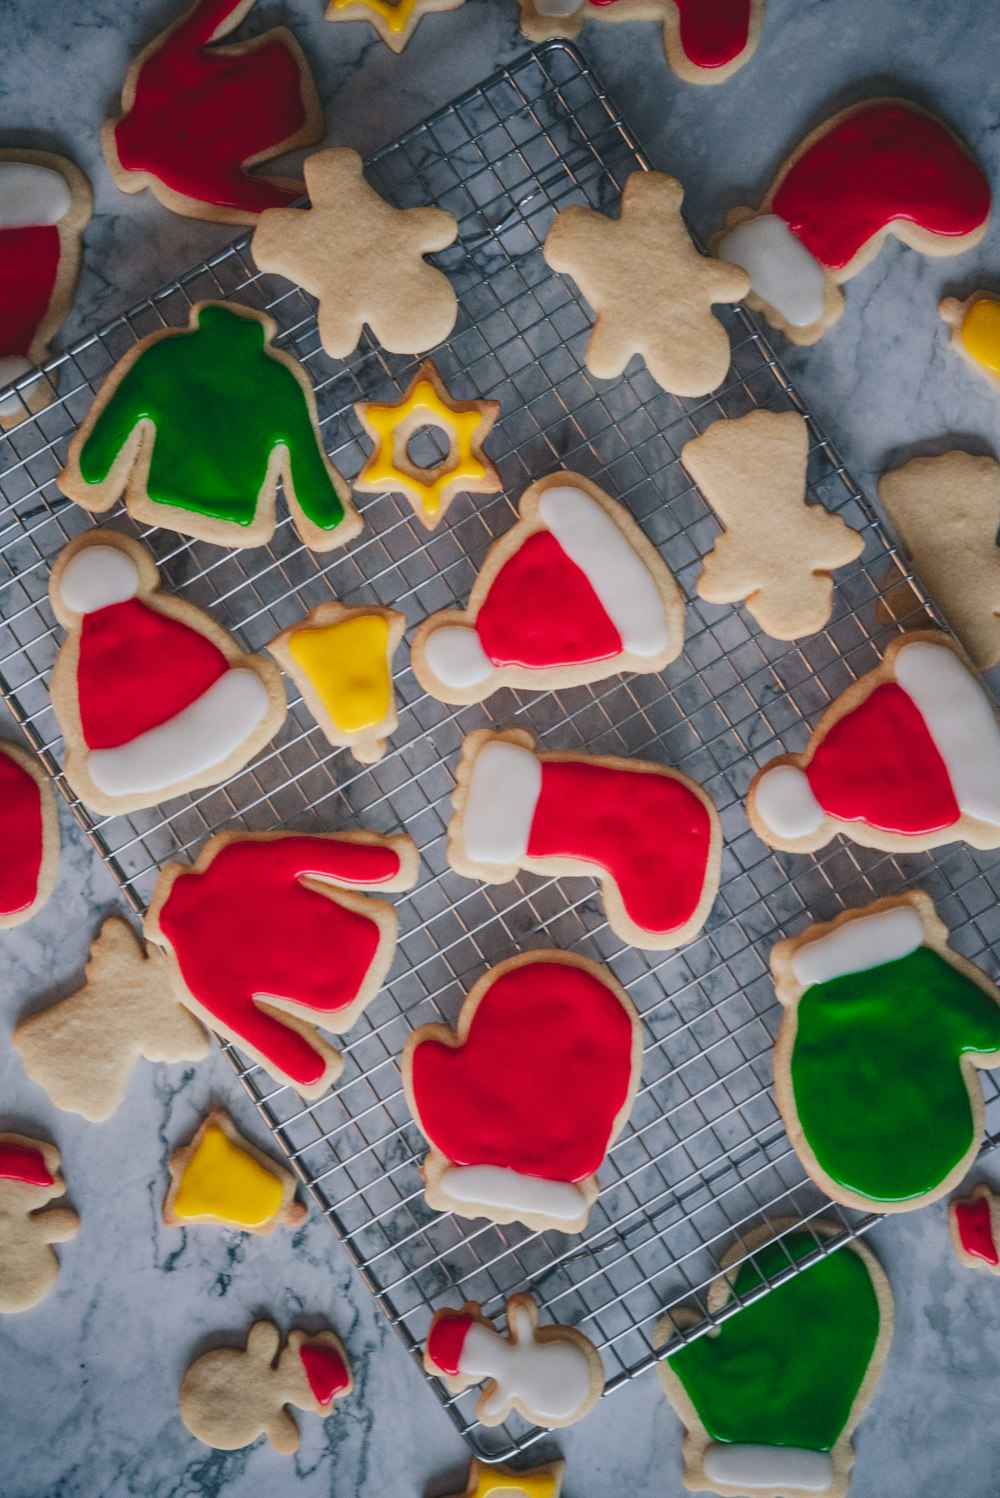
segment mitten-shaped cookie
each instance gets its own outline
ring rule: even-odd
[[[462,1007],[455,1032],[443,1024],[425,1024],[408,1037],[403,1060],[404,1087],[412,1114],[432,1146],[422,1166],[427,1201],[433,1208],[467,1217],[486,1217],[498,1223],[522,1222],[529,1228],[581,1232],[598,1191],[596,1172],[631,1111],[641,1067],[641,1024],[630,1000],[608,971],[593,961],[566,953],[545,951],[520,954],[494,967],[475,984]]]
[[[278,1452],[293,1454],[299,1445],[299,1428],[286,1406],[325,1416],[333,1412],[334,1400],[351,1394],[354,1380],[341,1342],[331,1330],[312,1336],[292,1330],[279,1357],[280,1331],[273,1322],[259,1321],[250,1328],[245,1348],[222,1347],[209,1351],[192,1363],[182,1379],[179,1394],[180,1416],[190,1432],[207,1445],[223,1450],[241,1449],[264,1434]]]
[[[755,831],[773,848],[806,852],[824,846],[837,832],[864,846],[900,851],[932,848],[958,839],[982,849],[1000,846],[1000,724],[986,692],[954,643],[940,632],[920,630],[892,641],[881,665],[855,682],[828,708],[803,753],[782,755],[759,771],[748,791],[747,811]]]
[[[0,1133],[0,1314],[29,1310],[47,1295],[59,1272],[59,1259],[50,1244],[68,1241],[77,1234],[80,1217],[69,1207],[48,1208],[48,1203],[65,1194],[65,1185],[59,1173],[61,1155],[55,1146],[14,1133]]]
[[[775,986],[784,1010],[774,1052],[775,1096],[793,1146],[809,1174],[831,1198],[850,1206],[890,1212],[912,1210],[947,1193],[965,1175],[982,1143],[985,1110],[977,1069],[1000,1067],[1000,993],[983,971],[950,949],[947,931],[926,894],[913,892],[851,911],[775,946],[770,957]]]
[[[170,863],[160,873],[145,924],[146,936],[166,952],[177,997],[216,1032],[231,1039],[279,1081],[293,1086],[305,1097],[321,1096],[343,1067],[340,1053],[316,1033],[316,1023],[340,1033],[353,1023],[380,988],[395,950],[397,920],[390,903],[351,892],[360,889],[391,891],[409,888],[417,877],[418,853],[410,838],[385,838],[364,833],[315,835],[222,833],[211,839],[193,867]]]
[[[955,1251],[960,1261],[967,1267],[1000,1275],[1000,1196],[984,1183],[979,1183],[967,1198],[956,1198],[949,1205],[949,1229]]]
[[[609,923],[624,941],[646,949],[670,949],[694,938],[707,917],[718,888],[721,832],[715,807],[705,792],[690,779],[661,765],[620,757],[537,751],[533,737],[524,730],[476,730],[464,740],[454,796],[455,812],[448,831],[448,858],[453,868],[467,877],[498,883],[514,878],[520,868],[555,877],[585,875],[599,877]]]
[[[669,1350],[659,1368],[663,1389],[686,1429],[683,1447],[685,1486],[726,1496],[758,1494],[765,1498],[845,1497],[854,1460],[851,1435],[874,1391],[892,1340],[893,1302],[887,1278],[869,1249],[859,1242],[850,1242],[812,1263],[721,1322],[715,1333],[678,1346],[677,1332],[702,1320],[701,1312],[679,1308],[659,1324],[656,1341]],[[780,1220],[735,1244],[722,1261],[723,1274],[710,1288],[706,1304],[710,1314],[723,1311],[733,1297],[746,1297],[788,1271],[789,1263],[815,1254],[823,1240],[843,1232],[839,1225],[818,1220],[801,1227]]]
[[[0,864],[0,929],[7,929],[30,919],[46,902],[56,881],[60,846],[58,819],[52,786],[40,760],[19,746],[4,742],[0,746],[0,844],[3,854]]]
[[[985,233],[991,202],[989,183],[981,168],[946,126],[907,100],[875,97],[838,112],[806,137],[782,166],[759,209],[733,208],[714,249],[722,259],[746,268],[753,284],[748,302],[798,345],[814,344],[841,316],[846,302],[840,286],[874,258],[889,232],[924,255],[952,256],[975,246]]]
[[[272,1157],[242,1136],[224,1108],[214,1108],[205,1118],[190,1143],[174,1151],[169,1160],[171,1183],[163,1205],[163,1222],[170,1227],[186,1227],[193,1223],[225,1226],[261,1235],[269,1234],[280,1226],[297,1226],[305,1219],[306,1207],[295,1198],[296,1178]]]

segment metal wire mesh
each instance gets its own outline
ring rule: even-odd
[[[804,1177],[772,1101],[770,1054],[779,1016],[766,962],[772,941],[847,906],[918,883],[931,891],[960,951],[977,960],[1000,935],[1000,857],[955,846],[935,855],[887,856],[836,842],[814,858],[773,854],[750,832],[741,803],[756,762],[804,745],[809,725],[851,680],[876,664],[887,639],[922,616],[926,601],[830,445],[810,418],[809,493],[865,535],[864,557],[838,574],[833,618],[823,632],[792,646],[764,637],[742,609],[702,604],[692,585],[719,526],[678,461],[683,443],[721,416],[803,407],[752,319],[738,308],[719,311],[733,339],[733,364],[725,386],[710,399],[683,402],[661,392],[639,366],[614,385],[594,382],[582,362],[589,317],[570,282],[547,271],[539,249],[555,212],[573,201],[611,208],[630,172],[648,165],[598,80],[573,47],[558,41],[537,49],[373,156],[369,177],[397,205],[437,202],[458,217],[460,240],[439,258],[461,297],[458,325],[434,357],[454,395],[499,398],[503,412],[488,445],[506,494],[458,498],[441,530],[428,536],[398,495],[364,500],[365,533],[343,555],[317,556],[302,548],[285,516],[269,548],[232,552],[144,530],[168,586],[207,608],[253,650],[328,597],[394,605],[414,624],[431,611],[465,600],[491,540],[510,526],[521,489],[561,465],[585,472],[625,503],[665,557],[688,598],[686,650],[664,673],[551,694],[501,692],[481,706],[451,711],[422,694],[407,666],[399,669],[400,726],[383,761],[363,770],[343,751],[331,751],[290,683],[288,722],[268,749],[225,785],[125,818],[93,819],[73,798],[60,774],[61,742],[46,686],[60,638],[47,601],[48,570],[67,538],[92,522],[54,487],[67,444],[105,374],[136,339],[159,327],[184,325],[192,301],[224,297],[268,310],[315,383],[325,446],[346,476],[360,471],[368,446],[351,408],[355,399],[396,399],[418,361],[388,356],[367,338],[347,362],[329,361],[319,348],[313,300],[283,280],[256,273],[244,238],[49,364],[59,380],[59,399],[0,439],[1,686],[6,699],[136,911],[142,911],[164,860],[195,855],[209,834],[224,827],[408,830],[423,854],[419,887],[397,902],[402,932],[390,982],[351,1033],[337,1091],[309,1105],[226,1047],[243,1083],[409,1348],[418,1355],[434,1308],[474,1298],[495,1315],[510,1292],[535,1290],[546,1318],[581,1325],[602,1351],[611,1391],[652,1365],[655,1319],[682,1301],[704,1312],[704,1291],[734,1233],[783,1218],[832,1220],[840,1231],[818,1254],[865,1230],[874,1219],[832,1208]],[[635,1000],[646,1030],[642,1083],[631,1121],[602,1171],[603,1192],[580,1239],[465,1222],[425,1207],[417,1165],[425,1147],[402,1099],[398,1059],[411,1026],[456,1015],[471,982],[513,951],[545,945],[578,950],[608,964]],[[465,732],[489,724],[528,724],[546,747],[649,756],[677,766],[705,785],[720,810],[725,839],[721,890],[704,934],[677,953],[643,953],[624,946],[604,921],[593,881],[522,878],[504,887],[478,887],[450,872],[444,852],[453,771]],[[511,1456],[541,1434],[516,1417],[491,1432],[475,1424],[475,1391],[452,1400],[432,1381],[462,1432],[487,1460]],[[1000,1088],[984,1074],[992,1142],[1000,1125]],[[119,509],[113,524],[136,530]]]

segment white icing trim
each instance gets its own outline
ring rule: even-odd
[[[521,1174],[507,1168],[488,1165],[451,1166],[440,1175],[439,1187],[443,1194],[458,1203],[484,1206],[545,1216],[554,1220],[567,1222],[578,1220],[587,1210],[586,1198],[573,1183],[556,1181]]]
[[[915,703],[945,764],[961,812],[994,826],[1000,826],[1000,727],[982,686],[948,647],[918,640],[903,646],[894,656],[895,679]]]
[[[19,355],[0,355],[0,386],[4,386],[20,378],[32,369],[30,361]],[[31,387],[19,393],[15,392],[0,400],[0,415],[11,416],[24,413],[25,409],[23,401]]]
[[[805,327],[817,322],[823,317],[825,302],[825,284],[823,267],[780,217],[770,214],[745,221],[738,225],[721,240],[716,251],[717,257],[744,268],[750,276],[752,290],[775,310],[793,327]]]
[[[733,1443],[711,1443],[706,1449],[703,1461],[706,1476],[713,1482],[750,1490],[796,1489],[807,1492],[823,1493],[832,1486],[834,1478],[833,1462],[829,1453],[800,1448]]]
[[[270,708],[267,690],[254,672],[242,667],[227,670],[203,695],[170,720],[113,749],[91,750],[87,764],[93,784],[105,795],[122,796],[161,790],[200,775],[223,762],[262,724]]]
[[[644,658],[654,656],[668,646],[669,638],[663,602],[650,572],[604,509],[580,489],[567,486],[545,489],[538,504],[540,516],[568,557],[583,571],[621,637],[625,651]]]
[[[139,588],[139,572],[133,560],[127,553],[116,547],[96,544],[81,549],[68,562],[63,570],[59,584],[59,599],[69,611],[83,615],[134,597]]]
[[[463,688],[479,684],[489,679],[494,670],[494,663],[489,660],[474,629],[461,625],[445,625],[430,632],[425,641],[424,648],[427,665],[439,681],[450,687]]]
[[[532,822],[542,785],[542,767],[535,755],[528,749],[503,741],[494,740],[486,743],[476,755],[468,787],[462,821],[462,840],[466,855],[471,861],[491,865],[517,865],[526,854]]]
[[[918,949],[924,942],[923,926],[918,912],[911,905],[900,905],[882,911],[860,916],[844,923],[826,935],[796,948],[791,960],[792,970],[797,981],[805,987],[852,973],[864,971],[888,962],[896,961]]]
[[[805,771],[793,764],[783,763],[766,770],[757,782],[753,794],[753,807],[760,819],[771,833],[784,839],[792,840],[815,833],[823,823],[826,815],[812,791]]]
[[[60,173],[50,168],[27,162],[3,161],[0,165],[0,229],[26,228],[57,224],[71,209],[72,196],[65,180]]]
[[[491,1327],[473,1321],[462,1344],[458,1365],[461,1374],[477,1381],[496,1380],[497,1387],[483,1404],[483,1414],[497,1418],[516,1398],[531,1417],[541,1423],[548,1421],[572,1421],[584,1408],[591,1398],[591,1366],[584,1350],[568,1338],[537,1341],[530,1315],[524,1306],[519,1306],[511,1330],[516,1333],[517,1341],[508,1341]]]

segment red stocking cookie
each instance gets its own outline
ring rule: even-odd
[[[625,992],[606,969],[588,959],[565,953],[542,951],[518,955],[491,969],[472,987],[453,1031],[444,1024],[425,1024],[408,1037],[403,1062],[404,1087],[412,1114],[432,1146],[422,1165],[427,1201],[433,1208],[467,1217],[486,1217],[500,1224],[519,1222],[535,1230],[582,1231],[598,1191],[596,1172],[631,1111],[641,1067],[641,1029],[638,1017]]]
[[[3,854],[0,864],[0,930],[12,927],[29,919],[46,903],[57,878],[60,842],[57,811],[50,781],[39,760],[18,746],[3,742],[0,746],[0,844]]]
[[[341,1072],[341,1054],[316,1034],[316,1023],[340,1033],[349,1027],[379,990],[393,957],[397,922],[390,903],[351,892],[363,889],[395,891],[411,887],[417,875],[418,854],[408,837],[383,838],[363,833],[318,835],[222,833],[211,839],[193,867],[172,863],[161,870],[145,925],[147,937],[166,951],[178,998],[218,1033],[229,1038],[275,1077],[310,1098],[322,1095]]]
[[[44,1210],[50,1201],[65,1194],[65,1185],[59,1173],[61,1155],[55,1146],[12,1133],[0,1133],[0,1314],[29,1310],[47,1295],[59,1272],[59,1261],[50,1244],[70,1240],[79,1230],[79,1217],[68,1206]]]
[[[1000,1198],[986,1183],[979,1183],[968,1197],[952,1199],[948,1209],[949,1229],[955,1251],[959,1259],[966,1267],[988,1271],[995,1275],[1000,1274]]]
[[[444,610],[423,621],[414,638],[411,664],[420,683],[431,695],[447,703],[477,702],[503,686],[543,689],[593,682],[622,671],[659,672],[682,651],[684,599],[664,562],[625,509],[582,475],[563,471],[537,481],[521,496],[519,521],[490,548],[465,610]]]
[[[703,790],[679,772],[640,760],[575,753],[537,752],[532,735],[520,729],[500,733],[478,730],[466,737],[457,774],[454,816],[448,830],[448,858],[453,868],[467,877],[499,884],[515,877],[520,868],[552,877],[594,875],[600,878],[609,924],[625,942],[647,949],[670,949],[694,938],[707,916],[718,888],[721,835],[716,809]]]

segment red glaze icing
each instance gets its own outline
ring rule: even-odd
[[[622,640],[582,569],[567,556],[550,531],[535,531],[499,570],[477,615],[476,629],[485,653],[495,665],[517,665],[532,669],[609,659],[623,652]]]
[[[350,1381],[348,1368],[336,1347],[321,1343],[303,1343],[298,1351],[313,1395],[322,1407],[331,1404],[336,1395],[343,1392],[348,1386]]]
[[[263,37],[248,49],[229,56],[225,47],[204,50],[242,0],[200,0],[189,15],[165,35],[139,68],[132,107],[115,127],[115,143],[123,169],[147,171],[175,191],[194,200],[256,213],[295,201],[301,190],[282,188],[244,173],[243,163],[271,152],[302,129],[306,115],[298,60],[281,39]]]
[[[568,964],[548,961],[525,964],[501,974],[481,999],[464,1045],[456,1048],[430,1038],[417,1045],[412,1056],[412,1086],[422,1128],[434,1146],[454,1164],[493,1164],[545,1179],[575,1182],[595,1173],[606,1153],[615,1117],[624,1104],[632,1079],[632,1024],[617,996],[590,972]]]
[[[354,1002],[379,948],[380,930],[376,921],[301,883],[309,876],[367,886],[382,884],[399,874],[399,859],[393,848],[305,836],[290,836],[266,841],[236,841],[221,848],[204,872],[184,871],[175,880],[160,913],[160,928],[175,953],[185,984],[195,999],[230,1033],[249,1044],[295,1081],[307,1085],[321,1077],[325,1061],[309,1040],[277,1016],[258,1007],[255,997],[278,996],[315,1015],[336,1013]]]
[[[47,312],[55,284],[60,257],[60,239],[58,225],[0,230],[0,265],[2,272],[0,283],[0,355],[27,356],[37,330]]]
[[[679,12],[681,45],[688,60],[699,68],[712,69],[724,66],[740,55],[748,43],[752,0],[674,0]]]
[[[993,1240],[989,1199],[985,1197],[977,1196],[968,1201],[956,1201],[954,1207],[956,1224],[961,1245],[965,1252],[991,1266],[1000,1265],[1000,1258]]]
[[[8,916],[29,908],[36,898],[44,848],[41,792],[33,777],[7,753],[0,751],[0,875],[0,915]]]
[[[575,857],[598,866],[613,876],[630,919],[646,931],[661,933],[680,927],[693,916],[703,892],[711,838],[711,823],[704,803],[683,783],[665,776],[583,762],[543,760],[542,788],[531,826],[527,850],[529,857]]]
[[[859,706],[838,721],[817,747],[806,773],[816,799],[829,815],[847,821],[863,821],[871,827],[907,835],[918,835],[955,824],[961,815],[945,765],[912,698],[893,682],[878,686]]]
[[[843,120],[816,141],[790,169],[773,198],[773,212],[781,216],[819,262],[833,270],[844,267],[871,238],[893,221],[908,221],[942,237],[960,237],[982,225],[990,210],[990,187],[978,166],[959,146],[941,123],[901,103],[875,103]]]
[[[0,1142],[0,1179],[13,1180],[37,1187],[47,1187],[54,1185],[54,1179],[46,1164],[41,1150],[9,1142]]]
[[[90,749],[114,748],[175,717],[224,675],[228,662],[217,646],[190,626],[153,609],[140,599],[132,598],[83,616],[78,673],[78,697],[84,741]]]
[[[462,1349],[469,1330],[474,1323],[474,1318],[467,1313],[445,1310],[436,1314],[432,1323],[426,1346],[427,1359],[445,1375],[456,1376],[460,1371],[460,1362]]]

